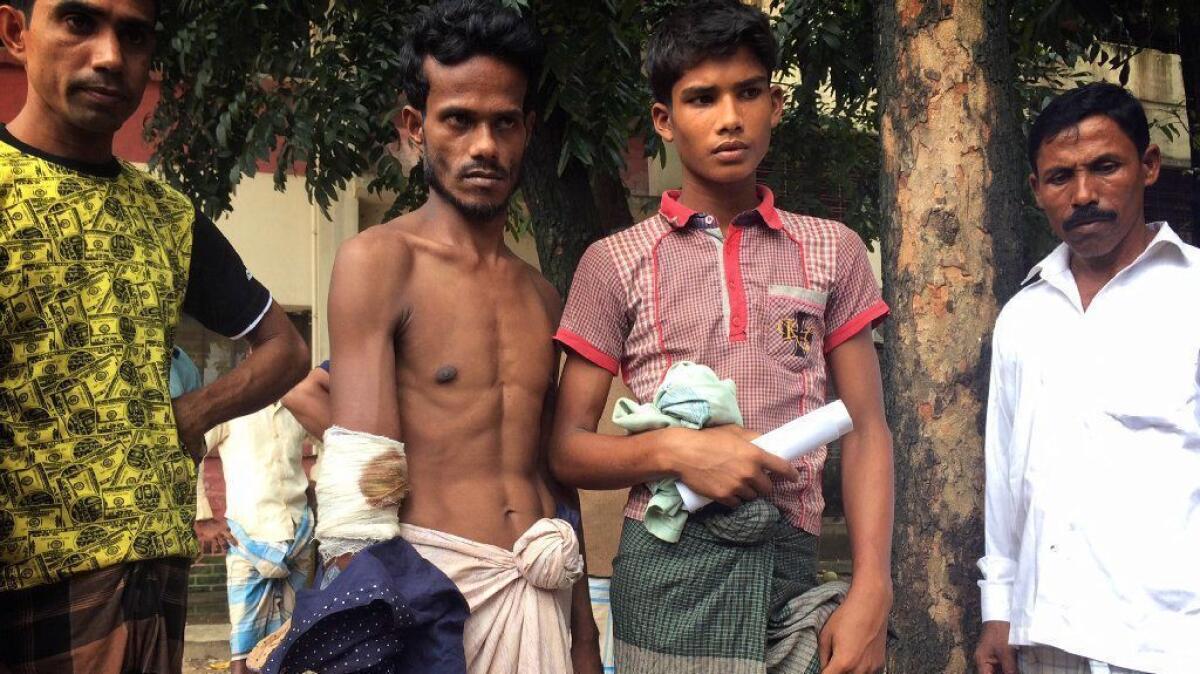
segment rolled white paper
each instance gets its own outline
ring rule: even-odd
[[[853,422],[843,402],[838,400],[797,418],[757,438],[751,443],[770,453],[791,461],[839,438],[853,429]],[[677,486],[686,510],[694,512],[713,501],[696,493],[680,481]]]

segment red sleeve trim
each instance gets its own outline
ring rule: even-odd
[[[874,327],[883,321],[891,311],[884,301],[880,299],[844,323],[831,333],[826,336],[824,347],[824,352],[828,353],[855,335],[868,326]]]
[[[597,348],[580,335],[564,328],[559,328],[554,339],[571,349],[592,363],[606,370],[615,377],[619,374],[620,366],[618,360]]]

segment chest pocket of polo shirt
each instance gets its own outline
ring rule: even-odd
[[[811,365],[823,347],[824,331],[824,315],[827,293],[799,286],[770,285],[765,299],[764,319],[758,328],[758,338],[763,350],[777,361],[796,371]]]

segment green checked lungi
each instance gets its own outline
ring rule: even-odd
[[[758,499],[726,514],[709,515],[704,511],[688,519],[679,542],[667,543],[650,534],[640,521],[625,520],[611,587],[618,674],[764,674],[818,674],[816,634],[844,596],[847,585],[839,582],[816,586],[817,537],[786,523],[773,505]]]

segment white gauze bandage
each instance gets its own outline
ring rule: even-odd
[[[323,440],[322,470],[315,487],[318,515],[315,536],[319,540],[321,557],[324,562],[347,553],[354,554],[371,545],[400,536],[398,508],[408,491],[407,460],[402,443],[389,438],[332,426],[325,432]]]

